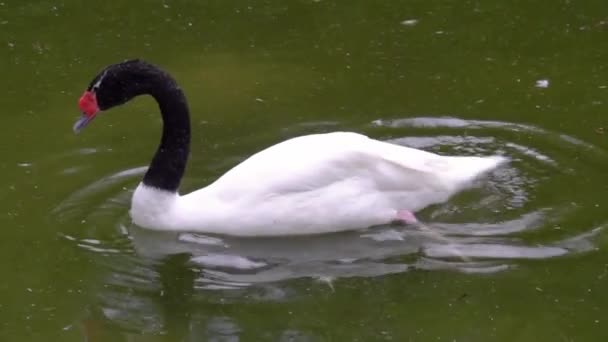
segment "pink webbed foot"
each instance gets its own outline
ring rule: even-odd
[[[414,224],[418,223],[418,221],[414,214],[411,211],[407,210],[398,210],[396,216],[395,221],[399,223],[410,224]]]

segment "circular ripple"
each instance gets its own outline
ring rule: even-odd
[[[180,264],[182,276],[188,274],[194,295],[203,295],[204,290],[231,290],[221,300],[242,299],[241,292],[246,291],[248,299],[281,300],[297,294],[286,286],[286,280],[305,278],[331,283],[334,279],[353,277],[370,277],[405,272],[412,269],[451,270],[466,272],[496,272],[518,265],[518,260],[561,257],[598,248],[599,238],[606,224],[597,201],[596,188],[604,179],[602,172],[608,165],[608,153],[575,138],[525,125],[492,121],[464,120],[452,118],[410,118],[395,120],[377,120],[365,129],[374,138],[444,154],[480,155],[501,154],[509,157],[512,161],[477,182],[474,187],[455,196],[447,202],[427,208],[418,214],[425,225],[418,228],[386,226],[361,231],[315,236],[280,238],[247,238],[154,232],[132,226],[128,216],[129,198],[146,168],[136,168],[109,175],[74,193],[54,210],[52,218],[62,226],[62,235],[77,246],[95,254],[100,263],[109,273],[105,298],[115,306],[123,303],[121,294],[132,296],[132,289],[145,293],[162,291],[166,270]],[[195,179],[185,179],[186,184],[195,184]],[[78,172],[78,167],[69,167],[70,172]]]
[[[420,118],[373,121],[376,128],[393,136],[403,131],[409,137],[391,139],[396,143],[446,154],[482,155],[501,154],[509,157],[511,162],[478,181],[475,188],[457,195],[448,202],[425,209],[422,215],[436,233],[448,238],[441,246],[425,246],[425,255],[435,258],[443,258],[456,255],[469,258],[503,261],[522,258],[534,259],[551,257],[587,251],[596,248],[594,242],[606,225],[597,190],[603,182],[603,172],[608,166],[608,153],[600,148],[569,136],[527,125],[493,121],[465,120],[454,118]]]

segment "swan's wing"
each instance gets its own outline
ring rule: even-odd
[[[450,170],[450,162],[437,155],[423,151],[378,141],[359,134],[338,132],[328,134],[310,135],[291,139],[266,149],[252,156],[232,169],[207,188],[217,195],[227,199],[243,196],[249,194],[262,195],[282,194],[320,189],[342,181],[356,179],[369,190],[390,191],[439,191],[446,190],[446,182],[441,176]]]

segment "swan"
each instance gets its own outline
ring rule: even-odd
[[[94,119],[98,113],[123,104],[140,95],[151,95],[158,104],[163,122],[161,141],[142,180],[132,195],[130,213],[133,223],[143,228],[167,231],[184,231],[239,236],[275,236],[317,234],[368,228],[393,222],[417,223],[414,213],[431,204],[444,202],[454,194],[470,185],[479,176],[497,167],[508,159],[502,156],[442,156],[425,151],[384,142],[354,132],[339,132],[306,135],[289,139],[254,154],[205,187],[185,195],[179,195],[178,189],[186,168],[190,145],[190,124],[188,104],[184,93],[172,76],[160,68],[143,60],[134,59],[107,66],[91,82],[78,101],[82,115],[72,128],[77,134]]]

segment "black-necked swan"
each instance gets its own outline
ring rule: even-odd
[[[97,113],[125,103],[137,96],[149,94],[157,101],[163,120],[162,138],[148,169],[132,197],[130,215],[135,225],[155,230],[199,232],[241,236],[271,236],[313,234],[359,229],[399,221],[409,223],[417,221],[413,213],[431,204],[444,202],[452,195],[466,187],[478,176],[496,167],[507,158],[500,156],[445,156],[376,140],[357,133],[339,132],[301,136],[287,140],[256,153],[230,170],[210,185],[183,196],[177,192],[188,161],[190,142],[190,129],[189,108],[183,91],[169,74],[158,67],[141,60],[130,60],[106,67],[95,77],[79,100],[82,116],[73,127],[77,133],[96,117]]]

